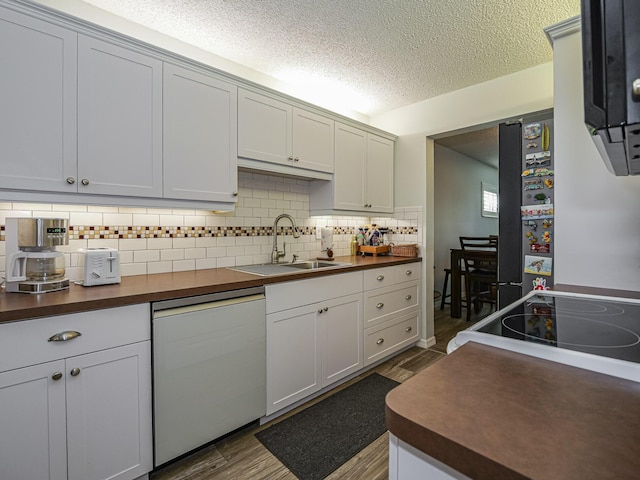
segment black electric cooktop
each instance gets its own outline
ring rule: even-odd
[[[640,303],[622,299],[573,297],[542,295],[534,295],[509,309],[503,310],[499,316],[489,323],[476,329],[480,332],[541,344],[552,347],[578,351],[601,356],[640,363]]]

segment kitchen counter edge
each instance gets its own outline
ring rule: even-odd
[[[123,276],[120,284],[89,287],[72,284],[68,290],[39,294],[8,293],[4,291],[0,294],[0,324],[28,319],[87,311],[194,296],[312,278],[409,263],[422,262],[421,257],[366,256],[344,256],[334,258],[338,262],[351,263],[351,265],[337,268],[273,276],[258,276],[225,268],[130,276]]]

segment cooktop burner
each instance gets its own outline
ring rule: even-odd
[[[498,312],[493,320],[486,324],[478,325],[477,331],[493,335],[546,345],[552,347],[640,363],[640,303],[632,301],[595,298],[582,298],[557,296],[548,293],[532,296],[510,308]]]

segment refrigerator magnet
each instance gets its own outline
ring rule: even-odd
[[[552,272],[552,258],[548,257],[544,257],[529,255],[525,255],[525,265],[524,272],[526,273],[539,275],[546,276],[551,276]]]
[[[524,128],[524,138],[528,140],[532,140],[537,138],[540,137],[541,133],[541,124],[539,123],[534,123],[532,124],[526,125]]]

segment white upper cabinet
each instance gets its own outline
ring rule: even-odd
[[[77,190],[75,185],[67,183],[66,177],[76,177],[76,85],[77,33],[0,7],[0,130],[0,188],[70,192]]]
[[[388,139],[368,133],[367,138],[366,194],[368,209],[373,212],[393,213],[393,195],[394,173],[394,142]]]
[[[246,90],[238,89],[238,157],[328,173],[333,172],[334,162],[334,120],[293,106],[270,97]]]
[[[164,69],[163,139],[164,185],[164,197],[172,198],[226,202],[234,202],[237,195],[237,86],[206,74],[166,63]]]
[[[335,170],[332,182],[312,181],[310,187],[310,211],[315,214],[393,214],[394,146],[393,141],[351,126],[335,122]]]
[[[162,197],[162,61],[101,40],[79,35],[78,44],[78,191],[82,193],[151,197]]]

